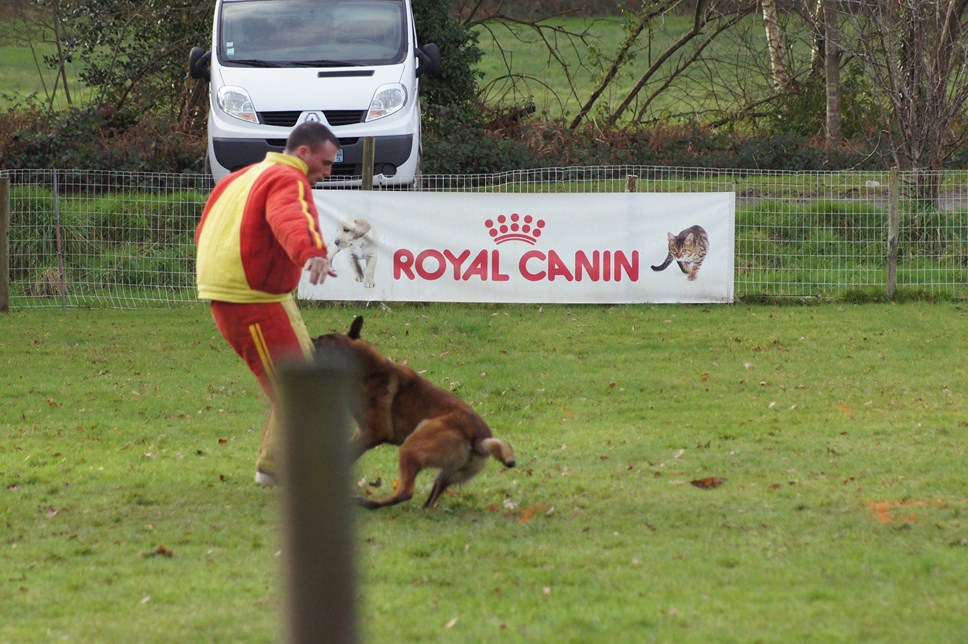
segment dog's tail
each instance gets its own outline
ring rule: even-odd
[[[510,468],[515,466],[515,456],[513,450],[509,444],[502,440],[493,437],[481,440],[476,447],[479,453],[492,456],[506,466]]]

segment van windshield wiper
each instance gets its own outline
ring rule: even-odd
[[[230,59],[233,64],[245,65],[255,67],[281,67],[280,63],[261,59]]]
[[[347,61],[337,60],[321,59],[319,60],[311,60],[305,61],[301,60],[297,61],[291,61],[290,65],[302,67],[354,67],[363,66],[358,63]]]

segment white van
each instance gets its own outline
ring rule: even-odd
[[[305,121],[319,121],[329,125],[343,147],[328,182],[343,182],[362,174],[364,137],[375,139],[374,185],[412,185],[421,171],[421,119],[418,92],[420,75],[440,73],[440,51],[433,43],[418,48],[410,0],[216,0],[212,46],[209,53],[196,46],[190,53],[189,72],[193,78],[210,80],[207,166],[216,181],[234,170],[262,160],[267,151],[282,151],[291,128]]]

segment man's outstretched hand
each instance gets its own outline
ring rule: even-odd
[[[324,283],[327,277],[337,277],[336,273],[332,268],[328,259],[323,257],[311,257],[304,266],[304,270],[309,271],[309,282],[314,285]]]

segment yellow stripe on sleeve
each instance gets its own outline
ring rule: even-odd
[[[305,191],[305,186],[301,181],[298,185],[299,197],[303,213],[307,220],[310,233],[313,239],[314,246],[317,248],[323,248],[323,243],[322,237],[317,228],[317,223],[309,209],[309,205],[306,200]]]

